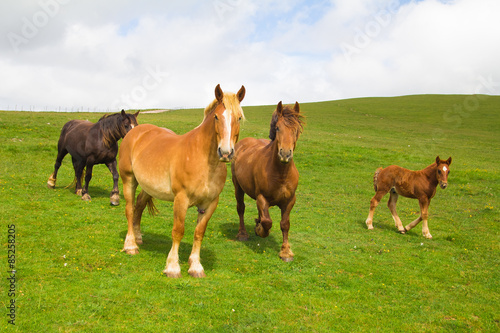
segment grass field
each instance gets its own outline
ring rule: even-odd
[[[278,208],[271,209],[274,225],[268,238],[257,238],[250,227],[256,215],[255,204],[247,197],[246,221],[251,240],[247,242],[234,241],[238,228],[236,206],[229,174],[217,210],[209,223],[200,255],[208,278],[195,280],[186,274],[196,215],[195,208],[190,209],[186,221],[186,233],[180,248],[182,279],[169,279],[161,274],[171,243],[172,211],[170,203],[156,201],[160,213],[157,217],[143,216],[144,243],[135,257],[120,252],[127,229],[123,197],[119,207],[109,206],[112,179],[105,165],[96,166],[90,188],[91,202],[83,202],[66,186],[72,182],[73,174],[70,158],[66,157],[60,170],[56,190],[47,189],[46,182],[53,169],[59,132],[65,122],[75,118],[96,121],[102,114],[72,113],[0,112],[1,267],[0,298],[2,309],[0,331],[39,332],[328,332],[496,332],[500,331],[499,206],[500,96],[424,95],[388,98],[369,98],[302,104],[301,109],[307,117],[307,124],[298,144],[294,158],[301,175],[297,202],[291,216],[290,240],[296,259],[285,264],[278,257],[281,241]],[[421,235],[421,224],[405,235],[398,234],[384,200],[375,213],[374,230],[368,231],[364,223],[373,193],[372,178],[376,167],[396,164],[412,169],[421,169],[432,163],[437,155],[444,159],[453,156],[448,189],[438,191],[430,206],[429,227],[434,239],[428,240]],[[139,115],[139,122],[156,124],[184,134],[202,121],[202,109]],[[240,137],[267,137],[273,106],[244,107],[247,120],[242,126]],[[15,298],[9,296],[8,232],[15,227]],[[417,200],[400,198],[397,209],[405,225],[419,214]],[[15,326],[8,323],[10,299],[15,299]]]

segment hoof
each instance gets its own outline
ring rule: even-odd
[[[255,230],[255,234],[260,237],[265,238],[269,235],[269,230],[265,230],[261,223],[260,223],[256,225]]]
[[[374,229],[373,225],[367,225],[368,230],[373,230]]]
[[[195,278],[204,278],[206,277],[206,273],[205,275],[204,271],[198,272],[192,272],[188,271],[189,275]]]
[[[432,239],[432,235],[430,233],[428,234],[424,234],[424,237],[428,239]]]
[[[47,187],[50,189],[54,189],[55,187],[56,181],[55,177],[54,179],[52,174],[47,181]]]
[[[82,189],[77,189],[79,190],[76,190],[75,194],[76,192],[76,195],[81,196],[82,196]]]
[[[118,206],[119,204],[120,199],[119,194],[115,193],[110,196],[110,204],[114,206]]]
[[[168,277],[171,278],[181,278],[181,274],[180,271],[176,272],[168,271],[166,268],[164,271],[163,269],[163,274]]]
[[[237,234],[236,238],[237,240],[242,241],[247,241],[249,240],[249,236],[247,232],[241,232],[241,231]]]
[[[294,259],[293,255],[292,257],[280,257],[282,261],[287,262],[292,262]]]
[[[401,234],[406,234],[407,230],[406,232],[406,229],[402,229],[404,230],[399,230],[397,231]]]
[[[133,255],[135,255],[139,253],[139,249],[137,248],[133,248],[125,249],[126,248],[122,249],[122,252],[126,252],[126,254]]]
[[[87,201],[91,201],[91,198],[89,194],[87,193],[86,193],[82,196],[82,200]]]

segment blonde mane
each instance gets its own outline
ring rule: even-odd
[[[245,117],[239,101],[235,94],[228,92],[224,92],[223,101],[224,107],[225,105],[226,110],[232,110],[232,115],[243,120],[245,119]],[[215,99],[204,109],[204,117],[203,122],[207,116],[215,110],[218,105],[217,99]]]

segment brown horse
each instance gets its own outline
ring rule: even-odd
[[[242,139],[236,146],[236,155],[231,165],[232,179],[235,189],[235,193],[240,224],[237,236],[238,240],[248,240],[248,234],[245,228],[244,219],[244,213],[245,209],[244,198],[245,193],[255,200],[258,208],[258,218],[256,222],[255,233],[261,237],[267,237],[272,226],[272,221],[269,214],[269,207],[278,206],[281,210],[281,220],[280,225],[283,236],[283,242],[279,256],[284,261],[288,262],[293,260],[293,253],[288,242],[288,235],[290,224],[289,216],[296,200],[295,192],[298,184],[299,174],[293,160],[293,153],[299,136],[303,129],[303,117],[300,113],[299,105],[296,101],[294,108],[287,106],[283,107],[280,101],[272,116],[269,138],[272,140],[249,138]]]
[[[369,214],[366,223],[369,229],[373,229],[372,221],[375,209],[382,198],[386,194],[390,191],[390,197],[388,202],[388,206],[399,232],[403,234],[416,226],[421,221],[423,221],[422,232],[424,237],[431,239],[432,237],[429,231],[428,224],[428,208],[431,200],[435,194],[438,183],[442,189],[446,188],[448,184],[449,167],[452,161],[451,157],[447,160],[442,160],[437,156],[435,162],[424,169],[417,171],[413,171],[394,165],[384,168],[378,168],[375,173],[374,178],[374,188],[376,192],[375,196],[371,200]],[[396,206],[399,195],[410,198],[418,199],[420,207],[420,216],[404,228],[396,210]]]
[[[110,197],[111,205],[119,205],[118,175],[116,157],[118,150],[118,146],[117,142],[127,134],[133,127],[138,125],[137,120],[138,112],[134,114],[127,114],[123,109],[121,112],[110,115],[103,115],[96,124],[89,121],[81,120],[72,120],[68,122],[63,126],[58,143],[58,151],[54,171],[47,182],[48,188],[55,188],[56,180],[58,171],[64,158],[68,153],[72,156],[72,160],[75,173],[76,188],[75,192],[85,200],[90,201],[91,197],[88,193],[88,188],[92,175],[93,166],[96,164],[106,164],[113,176],[114,185]],[[82,189],[82,176],[84,169],[86,169],[85,184]]]
[[[192,250],[189,260],[189,274],[194,277],[204,277],[205,273],[200,261],[200,248],[208,222],[217,207],[219,196],[225,184],[227,169],[225,162],[229,162],[234,155],[234,146],[239,137],[240,121],[244,116],[240,103],[246,94],[243,85],[237,94],[223,92],[218,84],[215,90],[215,100],[204,110],[204,120],[198,127],[183,135],[177,135],[170,130],[150,125],[140,125],[133,129],[121,143],[119,158],[119,169],[123,184],[124,195],[126,202],[126,215],[128,223],[128,230],[123,249],[127,254],[138,254],[138,244],[142,244],[140,225],[142,213],[147,204],[150,211],[154,211],[153,198],[169,201],[173,201],[174,222],[172,232],[172,246],[167,258],[166,267],[163,273],[170,277],[181,277],[178,253],[179,246],[184,234],[184,225],[187,208],[195,206],[199,209]],[[142,190],[136,200],[135,195],[138,184]]]

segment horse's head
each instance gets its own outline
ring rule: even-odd
[[[448,176],[450,172],[449,166],[452,162],[452,158],[450,157],[446,160],[441,160],[438,155],[436,158],[437,170],[437,179],[441,188],[443,189],[447,188],[448,184]]]
[[[278,104],[276,109],[273,114],[270,127],[270,132],[269,137],[272,141],[276,140],[278,147],[278,155],[282,163],[287,163],[291,161],[293,157],[293,153],[298,139],[303,129],[303,117],[300,113],[299,103],[297,101],[292,109],[290,106],[283,107],[281,100]]]
[[[138,125],[137,118],[138,114],[139,116],[139,111],[138,111],[134,114],[128,114],[123,110],[122,109],[121,114],[122,118],[121,125],[126,134],[127,133],[133,128]]]
[[[215,130],[217,138],[217,152],[221,162],[228,162],[234,157],[234,147],[239,138],[240,122],[244,117],[243,111],[240,104],[245,95],[245,86],[241,87],[237,94],[229,93],[224,93],[221,89],[219,84],[215,89],[216,105],[215,110],[209,115],[214,117],[215,126]]]

